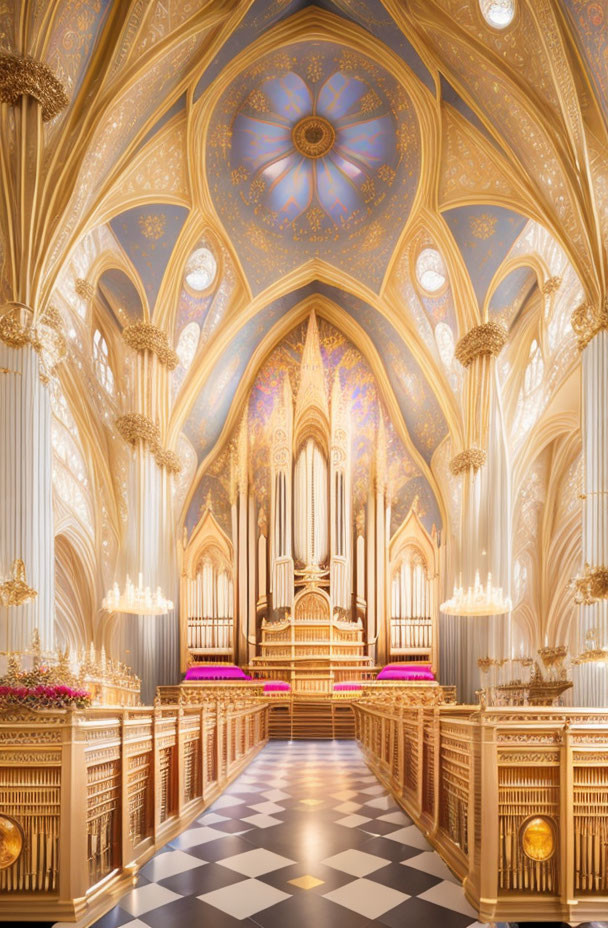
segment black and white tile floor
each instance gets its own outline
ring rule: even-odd
[[[408,818],[370,772],[355,742],[271,742],[220,798],[185,831],[143,867],[138,885],[93,928],[227,928],[239,925],[272,928],[360,928],[373,924],[388,926],[423,926],[427,928],[472,928],[479,925],[458,881]]]
[[[374,923],[388,926],[423,925],[427,928],[465,928],[478,924],[459,884],[421,834],[368,769],[354,742],[271,742],[233,784],[200,818],[145,865],[138,884],[94,928],[179,928],[202,925],[224,928],[235,925],[290,928],[356,928]]]

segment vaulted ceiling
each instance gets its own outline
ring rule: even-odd
[[[461,378],[452,361],[454,342],[488,314],[518,325],[558,266],[571,268],[572,291],[596,301],[605,295],[608,222],[608,25],[604,5],[590,0],[513,0],[513,16],[506,24],[492,25],[492,10],[510,10],[509,0],[154,0],[6,0],[0,6],[0,49],[45,60],[65,86],[70,105],[44,127],[47,145],[33,221],[37,226],[33,301],[39,313],[51,300],[79,310],[73,291],[76,276],[96,286],[97,309],[116,330],[138,318],[153,319],[177,346],[187,326],[191,358],[175,372],[168,438],[176,446],[181,434],[192,445],[199,479],[211,454],[233,424],[241,394],[263,360],[315,299],[342,326],[384,383],[410,452],[431,483],[434,456],[446,436],[457,442],[462,433]],[[0,297],[16,298],[5,265]],[[431,254],[424,268],[416,264],[424,249]],[[0,240],[7,261],[10,242]]]

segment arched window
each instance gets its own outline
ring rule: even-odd
[[[96,375],[100,383],[111,396],[114,392],[114,377],[109,360],[109,352],[107,343],[100,330],[96,329],[93,336],[93,360]]]
[[[196,322],[190,322],[181,331],[176,349],[181,365],[186,370],[188,370],[196,352],[200,336],[200,328]]]
[[[419,254],[416,260],[415,271],[417,280],[421,288],[428,293],[433,294],[438,293],[446,283],[447,273],[441,254],[434,248],[426,247]]]

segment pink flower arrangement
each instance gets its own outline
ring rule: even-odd
[[[54,673],[48,668],[41,665],[29,671],[20,671],[0,679],[0,708],[60,709],[71,708],[87,708],[91,703],[91,697],[89,692],[63,683],[53,681]]]

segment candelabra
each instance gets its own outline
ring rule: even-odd
[[[102,602],[102,607],[110,612],[117,612],[141,615],[164,615],[173,609],[173,602],[164,597],[160,585],[153,593],[149,586],[143,587],[143,576],[140,571],[136,588],[127,574],[125,589],[122,593],[116,581]]]
[[[510,597],[504,597],[502,587],[494,587],[492,583],[492,574],[488,573],[487,581],[485,585],[481,583],[478,569],[475,573],[474,585],[469,587],[465,590],[463,586],[454,586],[452,597],[440,605],[440,611],[452,615],[473,616],[477,615],[482,616],[498,615],[510,612],[512,608],[512,603]]]

